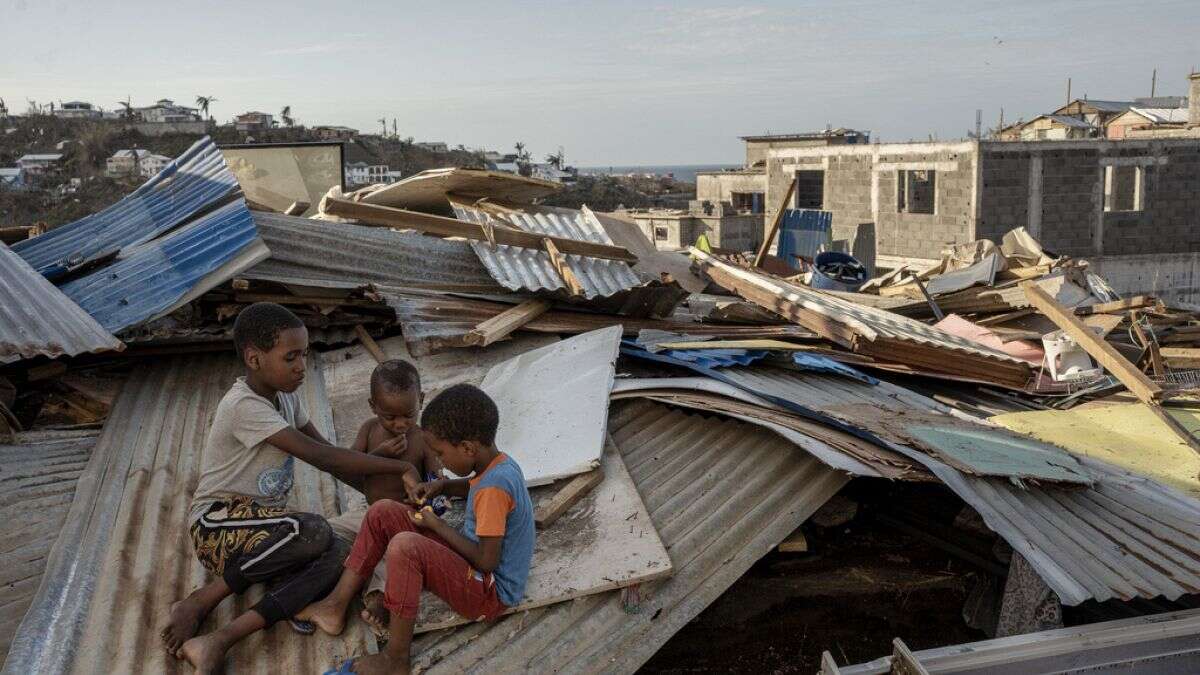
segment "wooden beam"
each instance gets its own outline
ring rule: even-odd
[[[547,237],[542,240],[543,246],[556,272],[562,280],[571,296],[580,296],[585,293],[582,285],[568,264],[565,257],[551,238]]]
[[[920,663],[903,641],[899,638],[895,638],[893,641],[894,650],[892,660],[892,669],[891,671],[893,675],[929,675],[929,671]]]
[[[296,216],[300,216],[310,207],[310,203],[305,201],[295,201],[283,212],[285,215]]]
[[[353,219],[367,225],[416,230],[430,235],[442,237],[460,237],[477,241],[489,241],[484,229],[478,224],[447,217],[340,199],[325,199],[327,213],[341,217]],[[497,244],[544,250],[543,240],[550,238],[561,253],[582,255],[587,257],[616,260],[632,264],[637,262],[637,256],[624,247],[543,235],[493,223],[491,230]]]
[[[1083,323],[1094,331],[1098,331],[1098,336],[1103,339],[1123,322],[1125,317],[1123,315],[1109,314],[1097,314],[1083,318]]]
[[[378,364],[388,360],[387,355],[373,338],[367,331],[362,324],[356,324],[354,330],[360,341]]]
[[[1165,372],[1162,358],[1157,343],[1149,338],[1142,327],[1139,319],[1138,312],[1132,312],[1131,325],[1134,333],[1145,349],[1146,349],[1152,372],[1155,378],[1161,378],[1165,377]]]
[[[360,307],[380,307],[385,305],[381,302],[363,298],[353,298],[329,296],[312,296],[281,294],[247,293],[238,292],[234,296],[234,301],[241,303],[270,302],[287,305],[347,306]]]
[[[1166,365],[1173,368],[1184,369],[1200,368],[1200,348],[1172,347],[1164,347],[1159,351]]]
[[[1078,316],[1086,316],[1094,314],[1115,313],[1123,313],[1128,310],[1141,308],[1155,305],[1157,301],[1153,296],[1140,295],[1111,302],[1101,303],[1089,306],[1075,308],[1074,313]]]
[[[929,293],[924,285],[919,278],[915,278],[913,282],[916,286],[930,307],[936,319],[939,321],[943,320],[945,316],[942,311]]]
[[[574,477],[561,488],[554,496],[540,504],[535,511],[535,524],[540,529],[547,529],[562,515],[603,481],[604,475],[602,469],[598,468]]]
[[[781,201],[771,226],[768,231],[756,254],[753,265],[760,268],[769,250],[772,240],[774,239],[779,228],[788,205],[795,191],[797,181],[793,178],[784,197]]]
[[[1119,353],[1106,341],[1098,336],[1070,311],[1030,280],[1021,283],[1021,287],[1031,304],[1056,325],[1069,335],[1094,359],[1103,367],[1111,373],[1140,400],[1146,403],[1154,403],[1163,396],[1163,390]]]
[[[826,650],[822,652],[821,663],[821,667],[818,675],[841,675],[841,672],[830,652]]]
[[[464,338],[465,344],[483,347],[503,339],[537,317],[549,310],[551,302],[541,299],[531,299],[504,311],[497,315],[478,324]]]
[[[778,546],[779,553],[802,553],[808,551],[808,543],[806,537],[801,529],[797,529],[782,542]]]

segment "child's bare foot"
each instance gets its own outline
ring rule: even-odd
[[[410,664],[408,659],[399,660],[388,655],[386,651],[376,654],[359,657],[354,660],[351,671],[359,675],[410,675]]]
[[[331,635],[339,635],[343,632],[345,624],[345,614],[346,608],[339,605],[329,598],[325,598],[309,605],[295,615],[296,619],[312,622],[323,631]]]
[[[160,632],[160,636],[170,654],[179,657],[178,653],[184,642],[195,636],[200,624],[204,619],[207,613],[206,608],[199,602],[190,597],[172,604],[170,609],[168,623]]]
[[[385,639],[389,637],[388,627],[390,620],[390,615],[384,604],[384,596],[382,592],[375,591],[367,594],[364,600],[365,607],[361,614],[361,618],[369,625],[376,636]]]
[[[224,671],[226,647],[216,638],[212,634],[188,639],[179,650],[180,655],[191,663],[195,668],[197,675],[218,675]]]

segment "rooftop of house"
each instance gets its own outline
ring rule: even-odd
[[[1130,111],[1142,116],[1151,122],[1159,124],[1188,122],[1189,117],[1189,109],[1185,107],[1157,108],[1148,107],[1144,108],[1138,107],[1130,108]]]
[[[32,153],[21,156],[18,161],[58,161],[63,157],[63,153]]]

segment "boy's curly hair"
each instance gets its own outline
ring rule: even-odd
[[[414,365],[402,359],[390,359],[377,365],[371,376],[370,384],[373,397],[379,391],[393,394],[404,393],[415,387],[419,393],[421,388],[420,375]]]
[[[490,396],[477,387],[469,384],[457,384],[441,392],[426,406],[421,419],[421,425],[425,430],[450,443],[455,444],[465,441],[475,441],[488,446],[494,445],[499,419],[498,408]]]
[[[289,310],[281,305],[269,302],[258,302],[245,307],[238,315],[234,323],[233,338],[239,357],[243,356],[247,347],[253,346],[263,351],[269,351],[275,344],[280,332],[287,329],[304,327],[303,322]]]

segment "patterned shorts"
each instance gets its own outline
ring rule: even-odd
[[[221,576],[224,572],[227,561],[241,557],[272,535],[279,526],[279,518],[290,512],[285,508],[265,507],[247,497],[236,497],[213,504],[205,514],[193,524],[190,530],[191,539],[198,558],[204,567],[212,574]],[[205,526],[205,523],[222,523],[223,527],[218,528]]]

